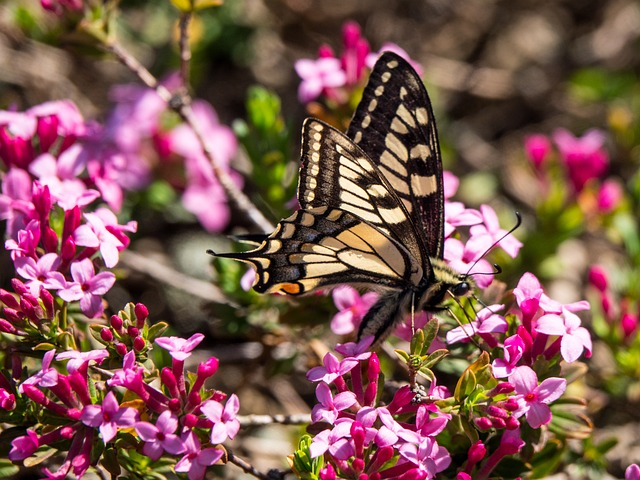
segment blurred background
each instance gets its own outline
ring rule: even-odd
[[[500,0],[390,0],[383,2],[371,0],[227,0],[222,7],[202,11],[193,21],[190,32],[193,54],[191,77],[194,96],[212,103],[222,124],[238,126],[237,120],[246,118],[247,91],[257,83],[278,94],[290,138],[287,162],[297,164],[300,125],[308,112],[296,95],[300,81],[293,66],[301,58],[316,58],[319,46],[326,44],[339,52],[343,25],[348,21],[356,21],[375,52],[388,41],[401,46],[424,70],[424,79],[434,103],[446,167],[463,178],[458,197],[471,207],[489,202],[498,212],[505,229],[515,223],[514,210],[521,211],[525,222],[517,234],[526,244],[518,260],[499,259],[509,285],[527,270],[544,279],[549,295],[561,301],[575,301],[589,295],[586,279],[589,266],[595,262],[607,264],[614,280],[637,308],[639,280],[632,235],[610,230],[587,215],[565,210],[566,203],[540,202],[543,193],[522,146],[527,135],[538,133],[549,135],[560,126],[579,136],[592,127],[606,131],[610,175],[622,180],[628,190],[638,198],[640,83],[640,3],[633,0]],[[226,290],[210,284],[214,272],[203,253],[208,248],[231,249],[223,237],[215,239],[175,204],[148,198],[136,198],[128,210],[140,223],[133,245],[134,256],[123,256],[123,279],[108,297],[111,305],[122,305],[129,300],[146,302],[155,318],[166,320],[184,335],[198,330],[209,334],[209,347],[227,370],[228,391],[245,392],[241,399],[246,410],[297,413],[309,411],[305,399],[312,389],[303,378],[277,375],[290,372],[301,358],[294,340],[284,340],[275,326],[259,339],[246,324],[227,322],[238,305],[225,300]],[[78,33],[70,33],[64,19],[43,11],[37,1],[3,0],[0,4],[0,108],[22,110],[47,100],[68,98],[74,101],[87,119],[106,120],[113,105],[112,86],[138,82],[134,75],[112,57],[93,48]],[[176,10],[166,1],[123,1],[111,27],[125,47],[156,76],[163,79],[178,68]],[[609,386],[609,395],[587,389],[597,426],[608,425],[604,431],[597,430],[594,442],[614,435],[620,443],[607,454],[614,469],[640,459],[638,391],[629,398],[629,370],[621,392]],[[595,346],[592,386],[601,386],[615,362],[610,352]],[[257,436],[241,448],[260,451],[272,462],[290,448],[266,443]],[[276,324],[278,309],[250,311],[248,323]],[[315,330],[333,314],[331,302],[323,302],[313,311]],[[248,231],[248,224],[236,213],[223,233]],[[255,202],[273,222],[280,220],[277,210]],[[638,218],[637,202],[631,200],[624,218]],[[234,166],[243,171],[247,154],[240,152]],[[294,308],[280,321],[296,323]],[[11,265],[5,252],[2,262],[3,271]],[[2,273],[3,285],[13,275]],[[640,378],[638,361],[632,367]],[[315,345],[320,358],[324,347]]]

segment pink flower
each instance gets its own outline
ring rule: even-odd
[[[76,245],[99,249],[105,263],[108,268],[114,267],[119,262],[119,251],[125,248],[121,240],[110,231],[105,224],[100,215],[96,213],[86,213],[84,216],[88,223],[78,226],[73,235]]]
[[[444,170],[442,175],[443,179],[443,184],[444,196],[445,200],[448,200],[454,196],[458,189],[460,182],[459,178],[451,172],[447,170]]]
[[[525,343],[519,335],[514,335],[504,340],[504,351],[502,359],[498,358],[493,361],[492,364],[493,375],[497,378],[507,377],[512,374],[525,351]]]
[[[298,96],[301,102],[306,104],[320,96],[324,91],[344,86],[347,81],[347,75],[342,69],[340,60],[336,58],[324,57],[316,60],[306,59],[298,60],[295,64],[295,70],[302,80],[298,90]]]
[[[76,350],[70,350],[59,353],[56,357],[56,360],[62,360],[69,359],[67,366],[67,371],[72,374],[81,369],[86,369],[86,367],[90,361],[94,361],[100,365],[103,361],[103,360],[109,357],[109,352],[105,349],[98,349],[85,352],[81,352]]]
[[[330,455],[339,460],[345,460],[354,455],[355,449],[351,437],[351,428],[354,420],[347,418],[339,418],[331,430],[327,429],[315,435],[309,449],[311,458],[316,458],[328,451]]]
[[[562,337],[561,342],[561,354],[565,361],[570,363],[578,359],[585,349],[589,357],[591,353],[592,345],[590,334],[581,324],[580,318],[572,312],[564,307],[561,315],[552,313],[541,316],[537,321],[535,331],[548,335],[557,335]]]
[[[462,202],[445,202],[445,238],[449,238],[458,227],[463,226],[468,226],[480,224],[483,220],[480,212],[474,209],[466,208]]]
[[[446,469],[451,464],[451,458],[449,452],[445,447],[439,446],[435,439],[431,437],[422,437],[418,443],[405,443],[398,448],[400,454],[402,458],[415,465],[419,471],[424,473],[427,479],[431,479],[435,478],[437,473]]]
[[[415,69],[419,76],[422,76],[423,72],[422,66],[417,62],[410,58],[409,54],[395,43],[388,42],[384,43],[378,52],[374,52],[368,55],[366,59],[366,63],[369,68],[372,69],[379,56],[383,53],[387,51],[393,52],[398,55],[404,59]]]
[[[474,275],[474,280],[480,288],[485,288],[491,284],[492,280],[492,275],[486,274],[494,271],[487,260],[483,259],[478,260],[487,250],[491,246],[489,237],[484,235],[484,242],[469,242],[465,245],[460,240],[453,238],[449,238],[445,240],[444,253],[444,258],[451,267],[458,272],[464,274],[482,273],[484,275]]]
[[[25,283],[29,288],[32,295],[39,296],[41,287],[48,289],[54,289],[58,290],[66,287],[66,281],[63,275],[56,270],[59,266],[61,261],[58,255],[54,253],[48,253],[39,258],[37,261],[30,257],[22,256],[15,259],[16,273],[28,281]]]
[[[359,362],[354,358],[346,358],[341,362],[332,353],[327,353],[323,359],[324,366],[315,367],[309,370],[306,377],[311,381],[317,381],[321,380],[328,384],[333,382],[338,377],[343,375],[353,369]]]
[[[9,453],[9,459],[13,461],[21,461],[31,456],[39,448],[39,439],[37,434],[32,430],[27,430],[26,435],[15,438],[11,443],[12,448]]]
[[[446,336],[447,343],[451,344],[462,341],[469,341],[469,338],[477,334],[482,338],[493,348],[498,344],[493,334],[500,333],[504,333],[508,330],[508,325],[504,317],[495,313],[504,308],[504,305],[499,305],[495,304],[484,308],[476,314],[476,319],[455,328],[449,331]]]
[[[550,422],[552,417],[548,404],[559,398],[564,392],[566,388],[566,380],[561,378],[554,377],[545,379],[539,386],[536,373],[529,366],[521,366],[516,368],[510,377],[510,381],[515,387],[515,391],[518,395],[517,399],[518,403],[518,409],[512,414],[516,418],[525,415],[527,421],[532,428],[536,429]]]
[[[193,431],[189,431],[181,436],[186,450],[185,455],[177,462],[174,468],[176,472],[187,472],[189,480],[202,480],[205,476],[207,468],[220,460],[225,452],[222,450],[211,448],[201,449],[201,445],[196,435]]]
[[[598,265],[593,265],[589,267],[588,277],[589,283],[602,293],[606,291],[608,283],[608,276],[606,270],[602,267]]]
[[[548,137],[542,134],[534,134],[526,137],[524,143],[524,149],[527,156],[531,161],[536,169],[539,170],[542,166],[551,151],[551,143]]]
[[[331,321],[331,328],[333,332],[339,335],[344,335],[352,332],[357,328],[364,317],[373,304],[377,301],[378,295],[373,292],[368,292],[361,296],[355,289],[346,285],[335,288],[332,293],[333,300],[339,311]]]
[[[73,144],[80,136],[84,135],[86,129],[84,119],[77,107],[71,100],[59,100],[42,103],[29,109],[26,113],[37,119],[37,133],[41,152],[48,152],[51,148],[55,146],[58,153],[63,152]],[[68,6],[74,1],[66,0],[64,3]],[[82,5],[81,1],[76,0]]]
[[[114,394],[110,390],[104,398],[101,405],[87,405],[83,408],[80,419],[85,425],[99,429],[105,444],[112,440],[116,436],[118,428],[125,428],[132,427],[136,422],[139,413],[133,408],[129,407],[120,407]]]
[[[625,480],[640,480],[640,467],[636,464],[630,464],[625,471]]]
[[[355,404],[357,401],[355,394],[349,391],[340,392],[334,397],[328,385],[324,383],[319,383],[316,388],[316,396],[320,403],[314,406],[311,416],[313,422],[324,421],[332,425],[336,420],[340,411],[345,410]]]
[[[183,361],[190,356],[192,351],[201,343],[205,336],[201,333],[197,333],[186,339],[179,337],[160,337],[155,339],[155,343],[169,352],[173,359],[180,361]]]
[[[575,137],[565,129],[558,129],[553,134],[553,139],[559,150],[563,162],[567,170],[569,178],[577,192],[581,191],[589,180],[600,177],[606,173],[609,161],[607,153],[603,148],[606,137],[602,131],[595,129],[588,130],[581,138]]]
[[[2,194],[0,194],[0,220],[7,220],[7,234],[12,238],[17,238],[17,234],[35,214],[35,208],[32,202],[32,182],[31,178],[27,172],[21,169],[15,168],[11,168],[4,176],[2,180]]]
[[[165,451],[171,454],[175,455],[185,452],[184,442],[174,433],[178,427],[178,419],[169,409],[160,414],[155,425],[148,422],[143,421],[135,423],[134,427],[139,436],[145,442],[142,452],[151,459],[155,461],[159,459]]]
[[[44,9],[52,12],[57,15],[61,16],[68,12],[72,12],[81,11],[83,7],[83,0],[40,0],[41,5]]]
[[[504,237],[507,231],[500,228],[499,222],[495,211],[489,205],[482,205],[480,208],[484,224],[472,226],[470,230],[471,237],[468,243],[480,242],[483,245],[492,245],[499,240],[498,246],[514,259],[517,255],[523,244],[511,234]]]
[[[90,259],[86,258],[80,261],[73,262],[70,267],[71,274],[73,281],[67,283],[66,287],[58,291],[58,295],[67,302],[80,301],[80,307],[84,314],[91,318],[95,318],[103,313],[103,309],[102,296],[112,287],[115,282],[116,278],[114,274],[110,272],[101,272],[96,275],[93,263]]]
[[[35,118],[31,115],[27,113],[4,111],[0,111],[0,157],[8,168],[15,167],[22,169],[26,169],[35,156],[32,140],[36,132],[37,123]]]
[[[598,210],[602,213],[609,213],[617,208],[624,196],[623,188],[617,180],[607,179],[601,184],[597,197]]]
[[[202,413],[210,420],[214,423],[211,432],[211,440],[212,444],[219,444],[223,442],[228,438],[233,439],[239,430],[240,424],[236,417],[239,409],[239,401],[237,395],[233,394],[227,400],[224,406],[219,402],[212,400],[207,401],[202,404],[201,409]]]
[[[43,356],[41,368],[37,373],[23,381],[18,388],[18,392],[22,394],[24,385],[36,385],[48,388],[55,386],[58,381],[58,372],[55,368],[51,368],[50,366],[56,353],[56,349],[50,349]]]
[[[370,49],[368,41],[361,36],[361,31],[360,27],[356,22],[348,21],[343,25],[342,34],[344,50],[340,58],[341,66],[346,76],[346,84],[351,86],[357,84],[362,77],[366,66],[365,61]]]

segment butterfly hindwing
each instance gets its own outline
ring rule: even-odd
[[[430,100],[422,81],[413,68],[402,58],[392,52],[385,52],[377,61],[349,127],[347,134],[372,160],[394,190],[407,211],[419,234],[419,240],[424,251],[429,253],[423,257],[423,267],[427,269],[428,256],[442,259],[444,227],[444,203],[442,177],[442,166],[436,127]]]
[[[421,268],[403,246],[374,226],[343,210],[324,207],[317,207],[298,211],[288,218],[281,221],[275,231],[256,249],[249,252],[219,255],[251,263],[256,268],[256,278],[253,288],[260,293],[279,292],[295,295],[307,293],[315,289],[347,283],[379,288],[406,289],[411,281],[418,281],[422,276]]]

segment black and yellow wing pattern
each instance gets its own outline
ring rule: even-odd
[[[251,263],[257,272],[253,289],[259,292],[280,292],[296,296],[343,283],[381,290],[384,294],[363,321],[358,337],[371,334],[379,341],[401,319],[409,308],[434,308],[454,284],[465,283],[466,277],[453,272],[442,262],[444,211],[441,161],[434,116],[425,87],[414,69],[402,58],[391,52],[384,52],[375,65],[346,135],[327,124],[312,118],[306,120],[303,127],[298,199],[301,209],[279,223],[274,232],[256,249],[240,253],[217,254]]]

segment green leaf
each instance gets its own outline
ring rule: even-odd
[[[424,339],[422,351],[419,353],[422,355],[426,354],[432,343],[435,339],[437,335],[439,328],[439,324],[438,319],[434,317],[428,322],[422,330],[424,331]]]
[[[149,342],[153,342],[158,337],[162,336],[169,326],[166,322],[161,321],[149,327],[147,338]]]
[[[0,459],[0,478],[10,478],[17,474],[20,470],[18,466],[13,464],[10,460],[6,459]]]
[[[440,349],[433,352],[427,356],[423,363],[423,367],[430,368],[434,367],[438,363],[450,353],[447,349]]]
[[[424,346],[425,338],[425,331],[422,329],[418,329],[414,334],[411,339],[410,346],[410,351],[412,355],[418,355],[422,354],[422,350]]]

